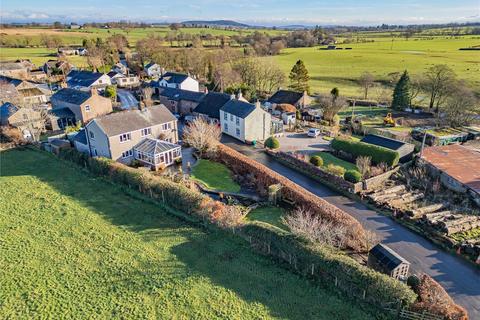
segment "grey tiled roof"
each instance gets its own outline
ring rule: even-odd
[[[86,101],[87,100],[91,97],[91,93],[89,90],[88,92],[69,88],[63,88],[54,94],[51,98],[52,102],[59,101],[67,102],[72,104],[79,105]]]
[[[186,74],[170,72],[167,72],[162,76],[160,80],[165,80],[169,83],[174,83],[179,84],[186,80],[189,76]]]
[[[168,142],[162,140],[150,138],[146,138],[136,145],[134,148],[137,151],[150,154],[157,154],[161,153],[180,147],[179,145]]]
[[[159,87],[158,89],[159,91],[159,95],[175,101],[184,100],[198,102],[200,102],[205,95],[205,93],[201,92],[196,92],[188,90],[184,90],[175,88],[163,87]]]
[[[7,102],[0,106],[0,117],[2,122],[5,121],[12,115],[19,110],[19,108],[9,102]]]
[[[253,104],[242,101],[237,100],[235,99],[231,99],[220,109],[223,111],[232,114],[238,117],[243,119],[247,117],[249,114],[255,110],[256,106]]]
[[[149,107],[142,110],[128,110],[114,113],[98,117],[92,121],[98,124],[103,130],[107,136],[115,136],[120,134],[154,126],[160,124],[177,120],[171,112],[163,105],[157,105],[155,106]]]
[[[231,96],[227,94],[215,92],[211,92],[206,94],[199,104],[193,111],[197,113],[203,114],[211,118],[219,119],[220,115],[220,110],[231,98]]]
[[[71,87],[81,86],[82,87],[88,87],[91,85],[101,77],[103,76],[103,73],[99,73],[87,71],[78,71],[74,70],[69,73],[67,77],[71,77],[71,79],[67,81],[68,86]]]
[[[81,129],[73,138],[73,142],[74,141],[78,142],[85,145],[89,144],[87,142],[86,132],[85,134],[85,129]]]
[[[59,118],[75,119],[75,115],[70,109],[65,107],[66,108],[62,108],[54,109],[50,110],[49,113]]]
[[[269,102],[277,104],[282,104],[284,103],[293,105],[297,104],[300,99],[302,98],[303,94],[304,93],[286,90],[278,90],[275,94],[268,99],[268,103]]]

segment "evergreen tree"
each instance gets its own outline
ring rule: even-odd
[[[392,108],[398,109],[402,109],[410,106],[411,100],[411,85],[409,76],[407,71],[405,70],[396,85],[393,94],[392,104]]]
[[[309,82],[309,78],[308,71],[305,66],[302,60],[298,60],[291,70],[289,77],[290,81],[290,89],[291,89],[298,92],[302,92],[307,91],[308,94],[310,90],[308,82]]]

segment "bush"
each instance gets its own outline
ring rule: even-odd
[[[359,172],[355,170],[349,170],[345,172],[344,177],[345,180],[350,182],[355,183],[360,182],[362,177],[360,173],[361,172]]]
[[[316,155],[310,158],[310,163],[318,167],[323,166],[323,160],[320,156]]]
[[[274,137],[269,137],[265,142],[265,146],[270,149],[278,149],[280,146],[279,140]]]
[[[349,140],[341,138],[336,138],[332,141],[331,146],[335,151],[343,151],[350,154],[355,157],[364,156],[371,157],[372,162],[375,164],[379,164],[383,162],[387,164],[388,166],[393,167],[397,165],[399,161],[399,156],[398,152],[394,151],[381,147],[362,142]]]
[[[326,169],[329,173],[342,177],[344,176],[346,169],[342,167],[337,165],[331,164],[329,164]]]

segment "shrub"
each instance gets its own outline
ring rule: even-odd
[[[336,138],[332,141],[331,146],[335,151],[343,151],[350,154],[355,157],[364,156],[371,157],[371,161],[375,164],[379,164],[383,162],[392,167],[397,165],[399,161],[399,153],[382,147],[362,142],[349,140],[340,138]]]
[[[356,165],[357,167],[360,171],[362,177],[367,178],[371,171],[371,157],[367,156],[358,156],[356,160]]]
[[[323,166],[323,160],[320,156],[316,155],[310,158],[310,163],[318,167]]]
[[[337,165],[331,164],[329,164],[326,169],[329,173],[342,177],[344,176],[346,169],[342,167]]]
[[[344,179],[347,181],[354,183],[360,182],[362,178],[361,173],[355,170],[347,170],[344,175]]]
[[[279,140],[274,137],[269,137],[265,142],[265,146],[270,149],[278,149],[280,146]]]

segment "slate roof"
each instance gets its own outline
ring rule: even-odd
[[[19,110],[19,108],[9,102],[7,102],[0,106],[0,118],[2,123],[5,121],[12,115]]]
[[[194,110],[194,112],[202,114],[207,116],[211,118],[220,119],[220,110],[231,98],[231,96],[227,94],[215,92],[210,92],[206,94],[199,104]]]
[[[150,154],[157,154],[165,152],[180,147],[179,145],[168,142],[162,140],[150,138],[146,138],[139,143],[133,148],[137,151],[138,151]]]
[[[399,149],[407,143],[397,140],[384,137],[372,134],[367,134],[362,140],[361,138],[361,142],[367,143],[383,147],[389,149],[393,150],[397,150]]]
[[[390,271],[392,271],[397,267],[402,264],[410,264],[408,261],[399,255],[387,246],[380,243],[373,247],[368,253],[376,258],[377,262]]]
[[[205,93],[201,92],[197,92],[175,88],[164,87],[160,87],[158,88],[159,92],[159,95],[163,96],[171,100],[177,101],[182,100],[184,100],[196,102],[200,102],[205,95]]]
[[[88,144],[86,134],[85,129],[81,129],[73,138],[73,141],[80,143],[84,145],[86,145]]]
[[[91,123],[94,122],[99,125],[107,136],[115,136],[127,132],[129,132],[177,120],[171,112],[163,105],[157,105],[141,110],[129,110],[106,115],[95,118]]]
[[[24,81],[24,80],[12,78],[7,76],[0,75],[0,81],[4,82],[8,82],[10,84],[14,85],[16,87],[23,83]]]
[[[167,72],[161,77],[160,82],[162,79],[164,80],[168,83],[172,83],[179,84],[186,80],[189,76],[186,74],[171,72]]]
[[[103,76],[103,73],[92,72],[88,71],[80,71],[74,70],[69,73],[67,77],[71,78],[71,79],[67,81],[68,86],[71,87],[79,86],[84,87],[88,87],[91,85],[101,77]]]
[[[59,118],[75,119],[75,114],[68,108],[60,108],[56,109],[53,109],[48,112]]]
[[[69,88],[64,88],[53,94],[51,98],[52,101],[56,100],[70,103],[75,105],[79,105],[89,99],[92,95],[90,91],[86,92],[86,91],[77,90]]]
[[[303,93],[299,92],[292,91],[286,90],[278,90],[274,95],[270,97],[267,101],[271,103],[280,104],[289,104],[293,105],[297,104],[299,100],[303,97]]]
[[[235,99],[231,99],[220,109],[223,111],[232,114],[238,117],[243,119],[247,117],[249,114],[255,110],[256,106],[253,104],[242,101],[237,100]]]

